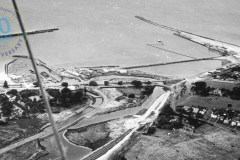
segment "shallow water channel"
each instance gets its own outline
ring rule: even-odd
[[[129,115],[133,115],[145,108],[148,108],[154,101],[156,99],[162,94],[164,93],[163,89],[160,87],[156,87],[154,90],[153,94],[149,96],[149,98],[139,107],[129,108],[122,110],[110,113],[109,114],[99,115],[95,117],[90,119],[86,118],[79,122],[75,125],[70,128],[72,129],[76,129],[81,127],[84,126],[109,120],[123,117]],[[65,137],[64,134],[67,130],[65,130],[59,133],[61,138],[63,142],[63,144],[66,150],[68,159],[73,160],[78,160],[88,154],[92,152],[92,150],[88,148],[81,146],[77,146],[68,141]],[[49,153],[48,155],[41,158],[40,160],[52,160],[58,157],[59,157],[59,153],[55,140],[56,139],[52,136],[41,141],[41,146],[42,144],[46,148]],[[74,119],[80,118],[92,110],[92,108],[88,108],[81,113],[80,113],[74,116],[73,115]],[[101,98],[97,98],[95,103],[94,106],[101,105]]]

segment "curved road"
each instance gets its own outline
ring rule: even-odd
[[[81,159],[82,160],[106,160],[108,159],[122,150],[123,146],[123,144],[129,140],[132,135],[140,126],[141,125],[147,123],[145,122],[144,122],[147,118],[152,112],[155,112],[155,114],[152,119],[153,122],[157,117],[160,112],[161,108],[163,107],[165,103],[168,99],[170,95],[170,91],[168,91],[155,100],[154,102],[149,108],[145,114],[140,117],[139,116],[138,123],[135,128],[131,129],[122,135],[115,139],[111,141],[105,145],[98,149]]]

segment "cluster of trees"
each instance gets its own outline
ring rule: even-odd
[[[231,90],[227,89],[224,88],[220,89],[222,93],[222,96],[229,97],[234,100],[240,100],[240,87],[235,87]]]
[[[19,95],[18,94],[18,91],[15,89],[13,89],[7,92],[5,93],[9,95],[11,94],[15,96]]]
[[[144,91],[142,91],[143,96],[144,95],[148,95],[148,96],[152,94],[155,87],[156,86],[145,86],[144,89]]]
[[[191,85],[193,85],[191,89],[191,91],[195,94],[203,96],[209,96],[209,93],[210,91],[215,89],[216,88],[212,88],[208,86],[208,88],[206,82],[202,81],[198,81],[200,82],[196,82]]]
[[[44,113],[45,111],[45,106],[43,100],[41,99],[37,100],[34,96],[33,100],[28,97],[25,97],[21,99],[22,100],[20,101],[25,103],[25,109],[27,112],[27,114],[31,113],[33,114],[40,113]]]
[[[25,90],[21,90],[19,93],[19,94],[21,97],[22,98],[27,98],[33,96],[38,96],[39,95],[40,97],[40,93],[39,90],[35,90],[23,89]],[[11,91],[12,93],[12,90]]]
[[[141,93],[140,99],[144,99],[146,97],[143,95],[147,95],[148,96],[152,94],[155,87],[156,86],[151,86],[150,84],[152,83],[149,81],[145,83],[148,85],[143,87],[142,84],[142,82],[140,81],[135,80],[130,83],[132,84],[137,88],[141,87],[144,89]],[[135,95],[134,94],[130,94],[129,93],[128,98],[135,98]],[[124,94],[124,96],[128,96],[126,95]]]
[[[52,99],[50,99],[50,105],[54,107],[68,107],[72,104],[82,102],[84,98],[84,95],[82,90],[72,91],[68,88],[68,84],[67,82],[63,82],[62,85],[64,88],[60,91],[57,89],[47,89],[48,94],[54,98]]]
[[[240,67],[233,67],[235,68],[231,68],[231,72],[238,71],[236,72],[240,72]]]
[[[193,85],[191,89],[191,91],[195,94],[203,96],[208,96],[211,94],[209,93],[213,91],[217,88],[207,86],[206,82],[201,81],[193,83]],[[235,100],[240,100],[240,87],[235,87],[231,90],[223,88],[219,89],[221,92],[222,96],[228,97]]]
[[[172,121],[171,123],[171,119],[173,119],[173,114],[174,114],[173,110],[170,106],[170,104],[166,104],[163,108],[156,121],[155,122],[156,127],[161,128],[167,129],[171,129],[176,128],[174,129],[181,128],[183,126],[180,119],[177,121]]]
[[[35,96],[40,96],[40,92],[37,90],[32,90],[26,89],[19,92],[15,89],[12,89],[5,94],[9,95],[16,96],[14,100],[15,101],[10,102],[12,105],[15,104],[19,107],[24,110],[25,114],[34,113],[32,114],[39,113],[43,113],[45,108],[45,106],[42,99],[37,100],[35,97],[33,100],[28,97]],[[18,102],[19,100],[24,103],[25,103],[25,107],[19,104]],[[10,110],[9,111],[10,113]]]
[[[9,101],[9,98],[5,95],[4,94],[0,95],[0,103],[3,116],[10,116],[12,112],[13,106],[13,104],[18,105],[20,108],[24,110],[25,114],[33,113],[33,114],[37,113],[41,113],[45,112],[45,106],[42,98],[41,97],[40,92],[37,90],[32,90],[26,89],[19,92],[15,89],[13,89],[9,91],[5,94],[11,95],[16,97],[15,98],[13,102]],[[48,89],[46,90],[51,97],[49,100],[50,105],[54,108],[58,107],[69,107],[71,104],[80,102],[85,99],[84,98],[84,94],[81,90],[73,91],[73,92],[68,88],[68,84],[63,84],[64,88],[61,91],[61,92],[57,89]],[[34,97],[33,100],[28,97],[32,97],[30,96],[38,96],[41,98],[38,100]],[[25,104],[24,106],[18,103],[19,100]]]
[[[151,82],[149,81],[145,82],[141,83],[143,82],[136,80],[134,80],[130,83],[133,85],[138,88],[138,87],[142,87],[142,85],[143,83],[147,85],[148,86],[152,85],[151,84]]]
[[[137,80],[134,80],[130,83],[136,87],[141,87],[142,86],[142,82]],[[97,83],[94,81],[90,81],[89,84],[91,86],[97,86]],[[104,81],[104,85],[107,86],[109,85],[109,81]],[[121,85],[123,84],[123,81],[117,81],[119,82],[116,84]],[[145,82],[144,83],[148,85],[149,85],[152,83],[149,81]]]

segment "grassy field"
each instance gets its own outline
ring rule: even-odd
[[[235,87],[240,87],[240,84],[228,83],[224,82],[212,81],[206,81],[207,85],[208,86],[220,89],[223,88],[231,90]]]
[[[46,122],[44,122],[36,118],[31,118],[33,119],[21,119],[10,121],[9,124],[0,126],[0,148],[3,148],[10,144],[14,143],[22,139],[27,138],[33,135],[38,133],[40,128],[46,124]]]
[[[0,159],[3,160],[28,160],[26,159],[32,160],[36,160],[40,158],[42,156],[47,154],[49,153],[45,150],[41,150],[44,148],[38,147],[37,142],[38,141],[33,141],[28,143],[27,143],[23,145],[12,150],[0,155]]]
[[[227,108],[228,103],[229,104],[232,104],[232,109],[235,110],[239,110],[240,112],[240,105],[239,101],[230,99],[231,98],[226,97],[212,96],[207,97],[203,97],[196,95],[192,95],[194,96],[186,97],[187,96],[182,97],[177,101],[177,105],[196,106],[206,107],[211,108]]]
[[[124,93],[128,95],[131,94],[136,94],[134,95],[138,94],[136,95],[141,94],[141,90],[142,92],[141,88],[123,88],[119,89],[119,87],[117,90],[122,93]]]
[[[177,131],[163,130],[157,129],[153,136],[142,136],[138,142],[134,146],[130,148],[125,155],[126,159],[137,160],[174,160],[199,159],[197,160],[203,159],[212,160],[219,159],[217,160],[234,159],[238,159],[240,155],[239,151],[240,147],[239,142],[240,139],[238,135],[234,135],[228,132],[221,130],[217,130],[214,128],[209,128],[209,126],[204,126],[201,130],[210,131],[206,134],[203,134],[193,135],[181,131]]]

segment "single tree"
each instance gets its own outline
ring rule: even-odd
[[[4,83],[3,88],[9,88],[7,81],[5,79]]]
[[[66,87],[61,90],[61,94],[66,94],[71,93],[71,90],[68,88]]]
[[[148,81],[144,83],[150,85],[151,83],[152,82]]]
[[[228,104],[227,106],[230,110],[232,108],[232,104]]]
[[[109,85],[109,81],[104,81],[104,85],[107,86]]]
[[[118,85],[122,85],[123,83],[124,82],[120,81],[119,80]]]
[[[89,84],[89,86],[98,86],[97,82],[95,81],[90,81]]]
[[[66,87],[68,87],[68,83],[66,82],[62,82],[61,86]]]
[[[39,83],[38,82],[34,82],[33,84],[35,87],[39,87]]]
[[[37,103],[36,97],[34,97],[33,102],[33,103]]]
[[[128,98],[135,98],[135,95],[134,94],[130,94],[129,93]]]
[[[142,82],[137,80],[135,80],[130,83],[136,87],[138,87],[142,86]]]

